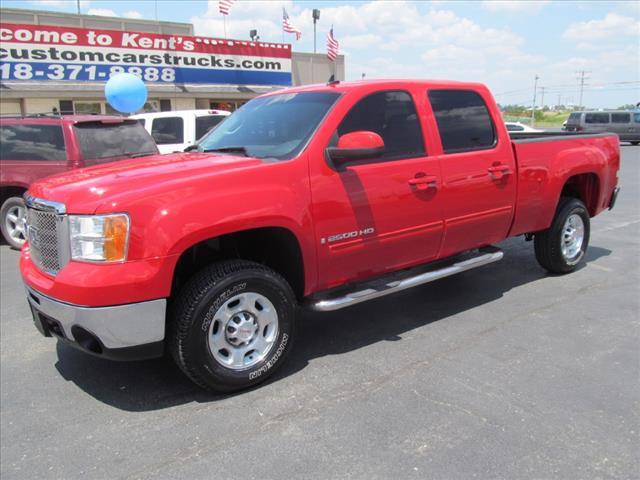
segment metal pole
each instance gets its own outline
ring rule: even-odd
[[[316,21],[314,18],[314,50],[314,54],[317,53],[316,44]]]
[[[539,78],[539,77],[536,73],[534,80],[534,89],[533,102],[531,116],[531,126],[534,126],[535,120],[535,112],[536,100],[537,86],[537,82]]]
[[[223,15],[224,34],[224,38],[226,39],[227,38],[226,25],[226,15]]]
[[[77,0],[77,14],[80,15],[81,13],[80,0]]]

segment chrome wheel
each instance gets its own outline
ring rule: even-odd
[[[577,263],[581,259],[583,254],[582,247],[584,241],[585,227],[581,216],[576,213],[569,215],[565,222],[562,230],[561,247],[562,254],[567,263],[571,265]]]
[[[22,205],[13,205],[7,210],[4,221],[5,221],[5,230],[12,240],[18,244],[23,244],[26,239],[26,208]]]
[[[208,346],[215,360],[222,365],[233,370],[243,370],[251,367],[265,358],[273,347],[278,334],[278,317],[275,307],[265,296],[252,292],[245,292],[232,297],[213,313],[213,319],[210,323],[208,333]]]

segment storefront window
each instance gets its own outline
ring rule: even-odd
[[[101,107],[101,102],[74,102],[74,108],[76,114],[102,114]]]

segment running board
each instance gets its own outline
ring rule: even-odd
[[[469,270],[501,260],[504,252],[494,247],[489,247],[478,252],[477,256],[450,264],[441,268],[425,272],[398,280],[380,284],[373,281],[371,287],[351,292],[341,296],[311,300],[309,306],[312,310],[324,312],[337,310],[373,299],[391,294]]]

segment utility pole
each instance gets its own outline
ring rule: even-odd
[[[320,18],[320,10],[318,9],[313,9],[312,12],[312,16],[314,28],[314,54],[317,53],[316,44],[316,26],[317,22]]]
[[[540,86],[541,94],[541,108],[544,108],[544,98],[545,88],[543,85],[541,88]]]
[[[537,82],[539,78],[540,77],[536,74],[534,78],[533,102],[532,106],[531,119],[531,126],[534,126],[535,120],[535,112],[536,100],[537,86]]]
[[[590,72],[582,70],[582,71],[577,72],[579,76],[577,77],[579,82],[579,103],[578,107],[582,109],[583,96],[583,92],[585,84],[585,80],[586,80],[590,77],[586,76],[586,75],[590,73]]]
[[[81,13],[81,11],[80,0],[77,0],[76,2],[77,10],[77,14],[80,15]]]

